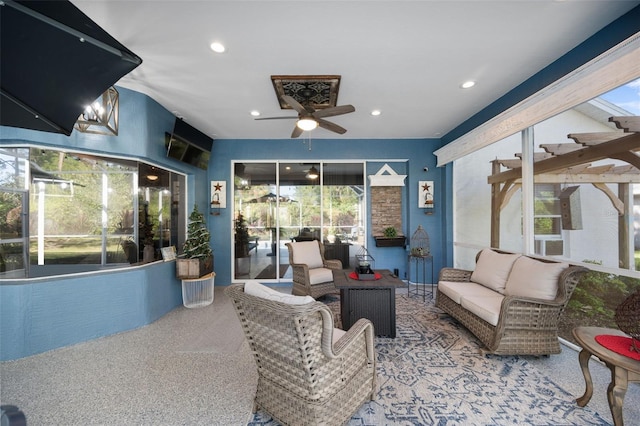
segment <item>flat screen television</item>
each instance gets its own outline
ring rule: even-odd
[[[180,119],[176,119],[172,133],[166,133],[166,139],[165,144],[167,151],[167,156],[189,164],[206,170],[208,166],[213,139],[188,124]]]

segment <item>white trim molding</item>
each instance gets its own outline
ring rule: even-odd
[[[469,132],[434,152],[437,157],[437,166],[441,166],[514,134],[620,86],[640,77],[640,32],[631,37],[524,100],[496,116]]]
[[[398,175],[387,163],[374,175],[369,175],[370,186],[404,186],[405,184],[406,175]]]

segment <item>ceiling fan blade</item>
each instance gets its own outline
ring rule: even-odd
[[[294,129],[291,135],[291,138],[298,138],[303,132],[302,128],[301,130],[297,125],[293,127],[295,128]]]
[[[355,111],[355,108],[351,105],[341,105],[343,106],[338,106],[324,109],[315,111],[312,115],[316,118],[320,118],[340,115],[350,113]]]
[[[300,114],[304,114],[305,115],[309,114],[310,111],[309,111],[302,105],[292,97],[288,95],[283,95],[282,98],[289,106],[295,110]]]
[[[289,116],[287,117],[270,117],[256,118],[253,120],[270,120],[287,119],[298,119],[298,117],[296,116]]]
[[[316,122],[317,120],[319,126],[323,128],[339,134],[345,134],[347,130],[344,128],[334,123],[327,121],[323,119],[316,119]]]

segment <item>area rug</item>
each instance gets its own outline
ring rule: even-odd
[[[276,278],[273,263],[264,268],[255,278],[258,279],[267,279],[271,278],[272,279]],[[280,278],[283,278],[287,271],[290,265],[285,264],[281,264],[279,268]]]
[[[350,421],[349,425],[547,425],[610,425],[610,423],[588,407],[578,407],[574,396],[566,391],[528,362],[527,357],[480,355],[480,342],[464,328],[429,302],[423,303],[421,299],[398,295],[396,299],[397,321],[397,338],[376,338],[378,394],[375,401],[365,403]],[[273,426],[278,424],[265,412],[259,411],[248,424]],[[330,296],[323,299],[339,317],[338,301]]]

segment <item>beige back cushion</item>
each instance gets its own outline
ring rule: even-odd
[[[546,300],[552,300],[556,298],[558,287],[558,279],[563,270],[570,266],[566,263],[552,263],[542,262],[522,255],[514,264],[513,268],[506,285],[505,294],[514,296],[529,297]]]
[[[244,288],[245,293],[254,296],[273,301],[295,305],[310,303],[316,300],[310,296],[297,296],[280,292],[264,285],[254,280],[246,281]]]
[[[297,264],[306,264],[310,268],[316,268],[323,267],[322,257],[321,256],[319,246],[317,241],[308,241],[304,242],[291,243],[293,250],[293,262]]]
[[[504,254],[496,252],[488,248],[484,248],[479,257],[474,270],[471,276],[471,281],[482,285],[500,293],[504,293],[506,283],[513,265],[516,260],[522,255],[518,254]]]

